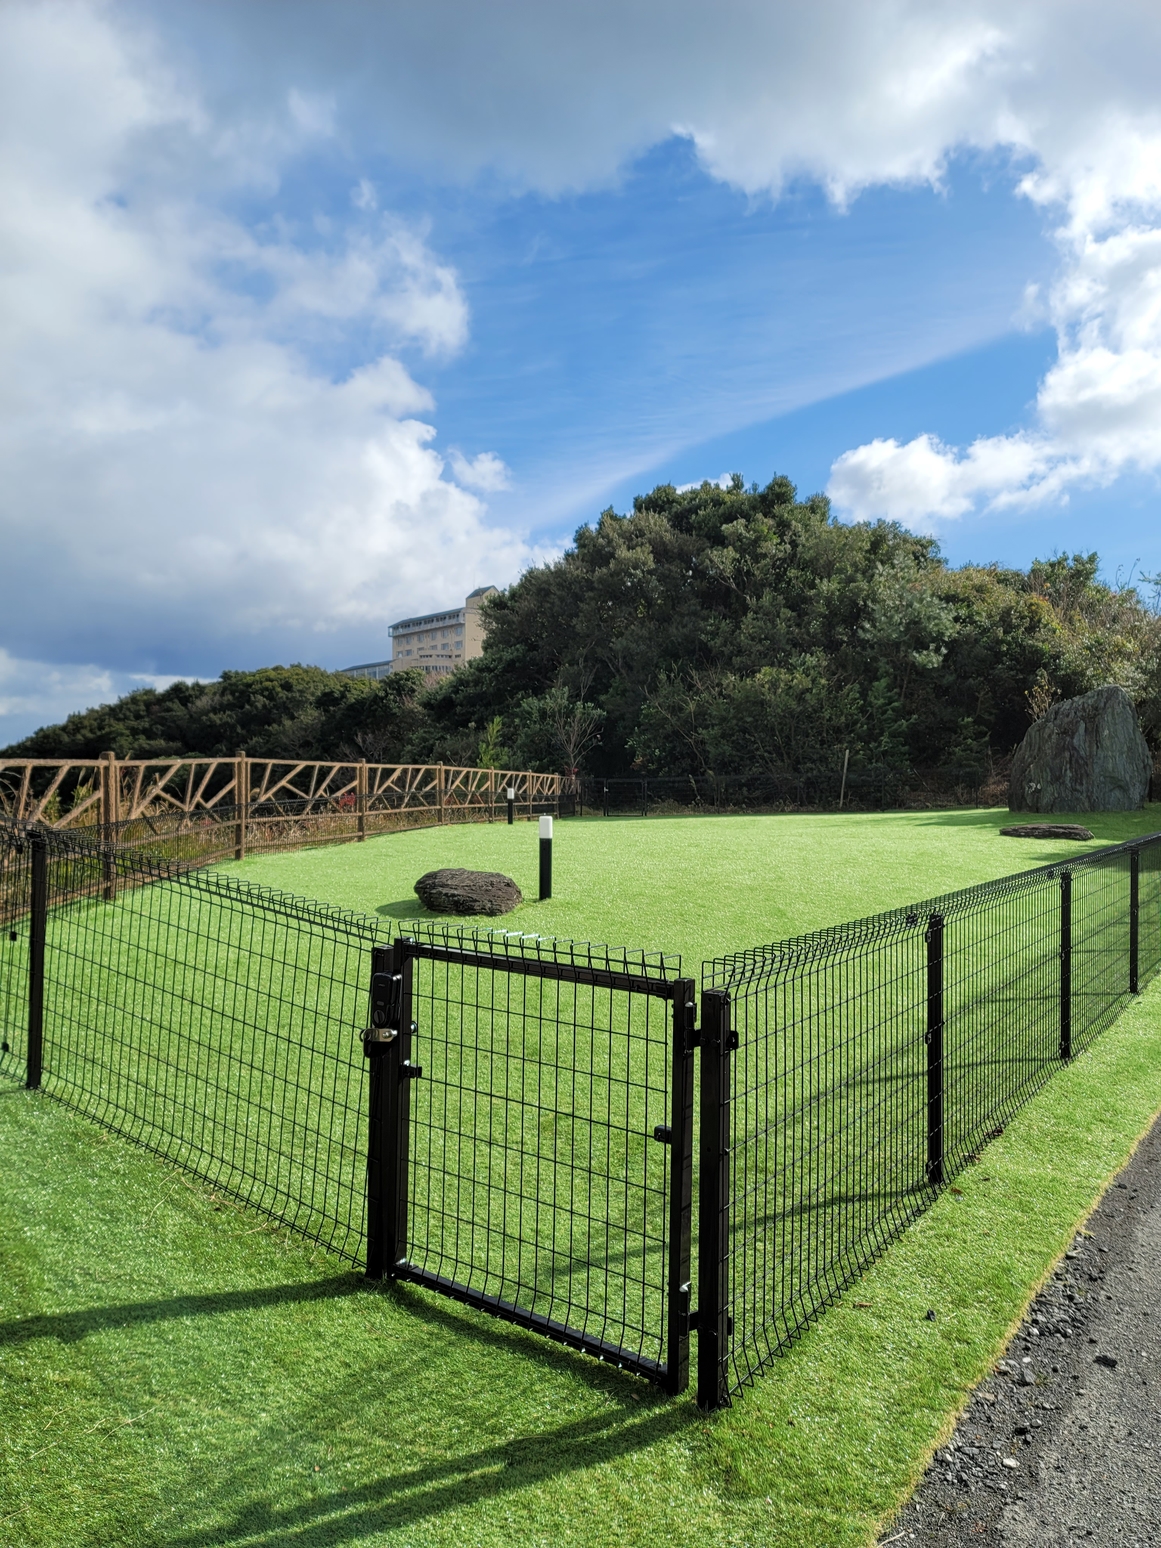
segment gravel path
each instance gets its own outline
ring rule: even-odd
[[[936,1455],[922,1483],[894,1526],[879,1540],[882,1544],[1046,1548],[1078,1543],[1146,1548],[1161,1544],[1161,1120],[1110,1189],[1038,1298],[1003,1360],[977,1390],[952,1439]]]

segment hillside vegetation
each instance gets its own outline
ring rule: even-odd
[[[400,674],[381,683],[357,682],[308,666],[225,673],[218,682],[143,691],[40,732],[7,751],[35,756],[81,756],[112,748],[122,756],[229,753],[470,763],[613,774],[635,769],[657,775],[772,773],[831,766],[849,747],[852,765],[952,769],[970,779],[1018,744],[1030,722],[1052,702],[1112,681],[1133,696],[1151,742],[1161,741],[1161,618],[1139,590],[1100,582],[1096,553],[1036,561],[1027,572],[990,565],[947,566],[935,542],[888,523],[843,525],[820,495],[800,502],[789,479],[776,478],[762,490],[735,477],[729,488],[659,486],[623,516],[607,509],[558,561],[534,568],[487,605],[488,633],[483,656],[426,690],[418,674]]]

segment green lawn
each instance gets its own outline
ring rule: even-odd
[[[1089,845],[1001,838],[999,829],[1013,820],[1002,810],[837,815],[563,820],[555,824],[553,899],[538,902],[538,841],[535,823],[453,826],[391,835],[364,843],[257,857],[220,867],[225,872],[394,921],[423,914],[412,887],[423,872],[449,865],[501,871],[517,880],[527,902],[498,923],[521,930],[683,954],[687,973],[696,978],[704,958],[860,917],[1161,829],[1161,804],[1139,813],[1089,815],[1082,819],[1097,836]]]
[[[712,1418],[580,1357],[411,1288],[369,1288],[337,1263],[42,1097],[0,1093],[0,1202],[4,1303],[0,1318],[0,1543],[169,1545],[476,1544],[862,1544],[895,1505],[1068,1237],[1161,1102],[1161,985],[1040,1094],[983,1157],[733,1409]],[[693,973],[704,956],[897,905],[1076,851],[998,838],[1003,813],[990,812],[796,818],[600,820],[558,824],[555,900],[525,905],[510,921],[518,928],[683,952]],[[500,825],[397,835],[362,845],[250,860],[229,869],[282,888],[398,919],[415,913],[409,888],[421,871],[450,863],[506,870],[535,896],[536,829]],[[1090,822],[1104,843],[1161,826],[1157,811]]]

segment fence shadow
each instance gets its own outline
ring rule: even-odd
[[[74,1343],[94,1333],[188,1317],[202,1317],[348,1296],[368,1292],[367,1282],[360,1274],[349,1272],[326,1280],[206,1294],[193,1294],[141,1302],[92,1307],[75,1311],[38,1315],[0,1323],[0,1347],[24,1343],[41,1338],[52,1338],[64,1343]]]
[[[159,1548],[222,1548],[243,1542],[256,1548],[309,1548],[367,1540],[409,1528],[451,1510],[462,1511],[518,1490],[531,1489],[567,1474],[581,1472],[665,1440],[694,1422],[694,1410],[651,1394],[641,1402],[535,1434],[502,1441],[419,1467],[401,1466],[397,1473],[353,1488],[325,1493],[284,1507],[272,1507],[267,1499],[251,1498],[225,1520],[155,1540]],[[224,1481],[221,1489],[236,1498],[238,1479]],[[253,1471],[258,1479],[263,1471],[257,1460]]]

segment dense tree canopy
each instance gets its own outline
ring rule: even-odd
[[[1124,685],[1137,703],[1151,741],[1161,733],[1161,622],[1135,589],[1102,585],[1095,553],[1038,561],[1026,572],[993,566],[947,567],[934,542],[887,523],[848,525],[835,521],[821,495],[802,502],[784,477],[760,489],[735,477],[730,487],[656,488],[624,516],[607,509],[558,561],[535,568],[486,605],[488,629],[483,655],[425,691],[417,674],[400,674],[378,684],[354,681],[307,666],[225,673],[218,682],[144,691],[40,732],[9,751],[41,756],[88,755],[111,747],[123,756],[231,753],[456,762],[619,773],[635,768],[654,774],[754,773],[818,767],[850,748],[852,763],[983,770],[991,756],[1008,753],[1047,704],[1111,681]]]
[[[1097,555],[1060,557],[1034,564],[1027,573],[990,566],[947,567],[934,542],[887,523],[845,525],[835,520],[821,495],[801,503],[786,478],[748,490],[737,476],[727,490],[708,484],[684,492],[665,485],[636,500],[628,516],[606,511],[559,561],[527,572],[507,593],[492,600],[485,655],[427,694],[423,746],[430,755],[469,746],[478,728],[499,716],[516,761],[550,762],[538,733],[545,696],[556,694],[603,712],[600,743],[587,754],[591,770],[620,773],[632,766],[657,774],[758,772],[817,766],[849,746],[854,762],[975,767],[1012,749],[1047,703],[1110,681],[1126,685],[1155,734],[1161,625],[1133,589],[1115,590],[1097,582]],[[566,760],[558,737],[556,767]]]
[[[351,679],[316,667],[295,665],[248,672],[227,671],[214,683],[178,682],[163,690],[141,689],[109,705],[71,716],[62,724],[48,727],[6,750],[11,754],[43,758],[94,757],[109,749],[122,758],[161,758],[184,755],[231,756],[242,749],[253,756],[322,759],[348,757],[387,762],[399,761],[423,716],[418,704],[422,673],[404,672],[378,682]]]

